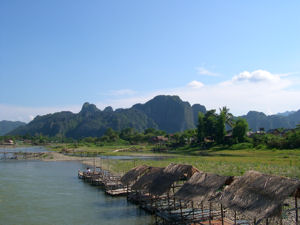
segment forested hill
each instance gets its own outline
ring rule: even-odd
[[[268,116],[261,112],[253,111],[248,112],[248,114],[242,117],[246,119],[248,123],[250,128],[254,131],[256,131],[260,129],[260,128],[264,128],[267,131],[271,129],[282,128],[295,128],[299,123],[300,125],[300,109],[299,111],[287,113],[281,113],[274,115],[272,115]]]
[[[35,119],[25,126],[18,128],[10,133],[11,135],[22,134],[20,135],[31,134],[31,135],[40,134],[51,136],[63,136],[75,138],[79,138],[91,136],[101,136],[109,128],[119,131],[125,128],[132,127],[139,131],[143,131],[147,128],[161,129],[169,133],[191,129],[196,127],[198,112],[206,113],[206,109],[204,106],[197,104],[192,106],[187,102],[182,101],[178,96],[157,96],[144,104],[137,104],[128,109],[118,109],[114,111],[110,106],[101,111],[95,105],[87,103],[84,104],[80,112],[76,114],[71,112],[60,112],[36,117]]]
[[[177,96],[167,96],[161,95],[154,98],[144,104],[137,104],[128,109],[118,109],[114,111],[111,107],[107,107],[103,110],[98,109],[94,104],[85,103],[79,113],[65,112],[59,112],[42,116],[38,116],[27,125],[19,127],[9,134],[29,134],[33,135],[37,134],[41,134],[49,136],[63,136],[75,138],[79,138],[92,136],[97,137],[102,136],[109,127],[117,131],[130,127],[134,128],[138,131],[142,131],[148,128],[153,128],[163,130],[169,133],[172,133],[189,129],[195,128],[197,124],[198,112],[206,113],[206,109],[204,105],[196,104],[191,106],[188,102],[183,101]],[[295,128],[300,122],[300,110],[296,112],[290,112],[276,115],[268,116],[261,112],[251,111],[246,115],[242,117],[248,121],[250,127],[254,132],[263,127],[266,131],[271,129],[280,128]]]
[[[25,124],[24,122],[16,121],[10,121],[2,120],[4,121],[0,121],[0,136],[4,135],[10,132],[20,126],[26,125]]]

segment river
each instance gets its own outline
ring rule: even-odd
[[[111,225],[121,224],[136,225],[153,224],[153,217],[149,215],[135,205],[127,202],[126,197],[118,197],[114,198],[106,195],[100,188],[85,183],[77,178],[77,170],[85,167],[79,162],[53,162],[31,161],[21,161],[9,160],[7,161],[0,161],[0,225],[41,225],[98,225],[96,224]]]

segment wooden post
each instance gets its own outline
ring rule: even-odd
[[[191,200],[192,209],[193,221],[195,219],[194,208],[193,200],[192,202]]]
[[[96,171],[96,164],[95,160],[96,160],[94,156],[94,175]]]
[[[126,195],[128,201],[129,195],[129,185],[127,183],[126,188],[126,193],[127,191]]]
[[[181,219],[183,222],[183,216],[182,207],[181,200],[179,200],[180,205],[180,209]]]
[[[236,225],[237,220],[236,211],[234,211],[234,225]]]
[[[173,202],[174,207],[174,211],[176,208],[176,204],[174,192],[175,192],[174,183],[172,184],[173,198],[174,204]]]
[[[280,209],[280,225],[283,225],[282,214],[283,206],[281,206]]]
[[[170,194],[168,190],[167,195],[168,209],[169,214],[171,210],[170,209]]]
[[[300,224],[298,222],[298,206],[297,199],[297,195],[295,195],[295,205],[296,211],[295,215],[296,213],[295,217],[297,217],[295,219],[296,225]]]
[[[222,225],[224,225],[224,218],[223,209],[223,205],[221,203],[221,219]]]
[[[209,202],[209,225],[211,225],[212,214],[211,213],[212,204],[213,203]]]
[[[156,224],[158,224],[158,220],[157,220],[157,213],[155,213],[155,222],[156,222]],[[155,209],[157,207],[157,202],[155,198]],[[152,197],[152,195],[150,195]],[[156,198],[156,197],[155,197]]]
[[[204,220],[204,211],[203,202],[201,202],[201,208],[202,220]]]

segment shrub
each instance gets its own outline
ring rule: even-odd
[[[230,148],[232,150],[248,149],[249,149],[253,148],[253,144],[251,143],[243,142],[245,143],[240,143],[232,145]]]

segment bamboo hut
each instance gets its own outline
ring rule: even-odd
[[[212,200],[216,198],[224,186],[229,184],[233,181],[233,177],[227,176],[222,176],[215,174],[200,172],[196,172],[175,194],[175,198],[179,201],[180,205],[179,210],[166,210],[158,212],[157,214],[163,222],[165,224],[185,224],[194,223],[207,220],[212,224],[213,218],[221,215],[223,213],[219,210],[212,209]],[[184,209],[182,206],[183,204],[189,207]]]
[[[161,210],[169,209],[171,207],[174,209],[178,209],[180,206],[179,202],[174,198],[174,193],[183,185],[179,182],[184,182],[187,180],[198,170],[194,167],[190,165],[174,164],[169,164],[166,168],[162,169],[153,176],[151,182],[147,186],[146,190],[149,196],[151,201],[147,201],[143,202],[144,204],[140,206],[148,211],[153,212],[151,213]]]
[[[284,201],[293,195],[295,202],[295,208],[289,211],[295,210],[295,224],[299,224],[298,219],[298,208],[297,197],[299,197],[300,182],[299,180],[282,177],[263,174],[255,171],[249,171],[243,176],[237,179],[229,186],[225,189],[220,198],[222,205],[227,208],[234,211],[235,219],[236,217],[236,212],[240,212],[245,218],[253,220],[253,224],[260,224],[263,220],[267,224],[283,224],[282,217]],[[285,224],[292,224],[291,221]]]
[[[121,177],[121,181],[124,185],[129,186],[130,186],[142,175],[151,167],[144,165],[140,165],[130,170]]]
[[[131,187],[132,192],[127,196],[129,200],[138,204],[143,208],[143,206],[148,204],[149,201],[151,205],[152,205],[154,201],[153,197],[149,192],[149,188],[151,185],[154,179],[159,176],[162,172],[164,168],[158,167],[149,167],[147,171],[134,183]]]
[[[150,167],[145,165],[140,165],[130,170],[122,176],[120,181],[124,186],[125,187],[123,191],[124,192],[126,193],[127,197],[131,191],[131,187],[139,178],[140,177],[148,171]]]
[[[188,180],[195,172],[198,172],[198,169],[190,165],[176,164],[171,163],[170,165],[169,165],[165,168],[164,169],[161,174],[154,179],[149,188],[149,192],[154,195],[160,196],[170,191],[175,182]]]

